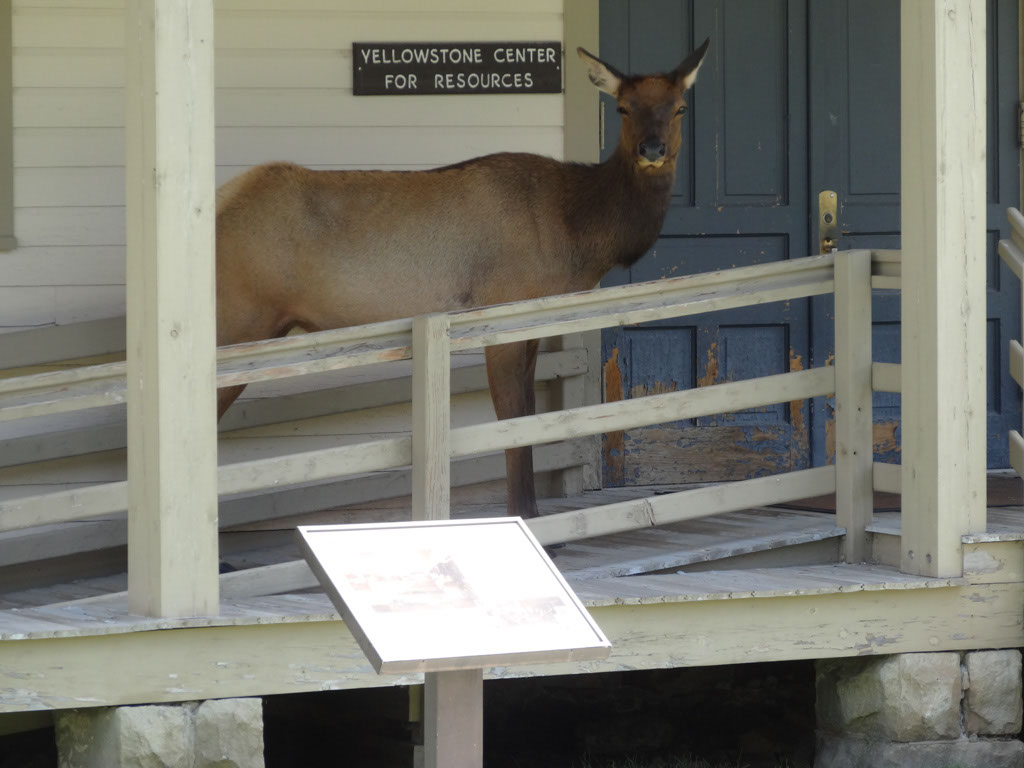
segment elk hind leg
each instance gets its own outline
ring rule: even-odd
[[[538,347],[538,341],[531,340],[489,347],[485,351],[489,387],[496,414],[500,420],[535,414],[535,397],[534,380]],[[506,450],[506,471],[508,492],[506,513],[526,518],[537,517],[537,509],[533,467],[533,453],[532,446]]]

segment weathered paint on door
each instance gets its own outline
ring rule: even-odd
[[[676,190],[660,241],[635,267],[608,275],[605,286],[804,256],[817,251],[817,192],[826,188],[838,192],[842,247],[899,247],[899,5],[887,0],[601,0],[601,55],[634,73],[670,68],[708,34],[713,43],[690,101]],[[603,335],[605,398],[611,400],[829,364],[833,352],[831,296],[612,330]],[[832,458],[832,403],[823,398],[739,413],[637,429],[605,436],[605,482],[610,485],[738,479],[823,464]],[[1003,358],[1007,328],[1020,328],[1017,291],[994,252],[1007,207],[1017,201],[1017,154],[1013,132],[1016,104],[1017,0],[990,0],[989,159],[990,164],[989,387],[990,466],[1006,465],[1006,429],[1020,422],[1019,406]],[[899,360],[899,300],[896,294],[875,293],[875,360]],[[875,395],[876,449],[879,460],[899,461],[899,395]],[[605,148],[613,148],[619,131],[613,105],[605,101]]]

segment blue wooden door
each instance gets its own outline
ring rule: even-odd
[[[810,24],[816,43],[810,46],[811,189],[834,189],[840,197],[841,248],[900,248],[899,3],[892,0],[815,0],[810,6]],[[990,0],[987,5],[988,53],[988,114],[976,116],[986,120],[988,133],[987,388],[988,467],[1008,467],[1007,431],[1020,423],[1020,400],[1005,359],[1008,340],[1020,334],[1019,283],[995,252],[998,240],[1009,236],[1005,207],[1019,205],[1019,156],[1017,143],[1018,19],[1017,0]],[[880,362],[900,362],[900,305],[898,292],[876,292],[873,299],[873,357]],[[874,403],[876,460],[898,462],[901,442],[899,395],[875,394]],[[830,401],[815,402],[815,464],[831,461],[834,454],[834,404]],[[832,298],[814,299],[815,364],[822,364],[832,352]]]
[[[709,34],[713,43],[690,101],[676,189],[662,235],[650,252],[630,269],[610,273],[602,284],[613,285],[806,256],[817,251],[817,198],[823,188],[838,192],[843,247],[899,247],[899,5],[892,0],[601,0],[601,58],[631,72],[669,69]],[[602,339],[606,401],[784,372],[827,363],[833,351],[831,297],[787,302],[606,331]],[[833,455],[832,403],[823,398],[606,435],[604,445],[604,478],[607,485],[733,480],[824,464]],[[1008,329],[1020,328],[1018,300],[993,250],[1005,218],[1001,210],[1017,201],[1017,154],[1012,132],[1015,106],[1017,40],[1016,1],[990,0],[989,28],[997,44],[990,46],[990,199],[989,402],[990,466],[1006,465],[1006,430],[1021,419],[1003,358]],[[875,360],[899,360],[899,297],[879,293],[875,299]],[[880,459],[899,460],[899,396],[876,395],[876,446]],[[619,131],[613,104],[605,98],[605,154],[613,150]]]

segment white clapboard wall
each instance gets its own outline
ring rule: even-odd
[[[396,97],[355,97],[352,93],[352,43],[390,41],[563,41],[563,0],[223,0],[216,0],[216,59],[217,183],[263,161],[288,160],[323,169],[422,169],[499,151],[526,151],[562,157],[565,126],[563,94]],[[43,328],[62,360],[83,322],[124,315],[125,234],[123,1],[113,0],[13,0],[15,220],[16,251],[0,254],[0,370],[28,345],[35,363],[45,360],[31,334],[21,343],[7,333]],[[109,414],[70,417],[55,426],[60,434],[0,433],[0,497],[123,477],[122,418]],[[408,430],[409,405],[391,402],[364,384],[337,393],[345,413],[265,425],[267,405],[255,426],[237,419],[221,442],[221,462],[315,447],[327,441],[351,441]],[[494,418],[487,393],[468,386],[453,402],[453,420],[466,425]],[[580,451],[548,449],[538,460],[538,469],[578,464]],[[394,489],[379,479],[363,479],[359,499],[394,493]],[[503,477],[503,462],[496,456],[484,469],[465,472],[462,479]],[[588,363],[555,361],[549,378],[581,374]],[[478,359],[465,361],[470,382],[486,387]],[[545,409],[552,398],[546,382],[538,386],[538,406]],[[259,387],[251,387],[245,397],[260,399]]]
[[[426,0],[216,0],[216,96],[218,184],[254,164],[270,160],[289,160],[320,168],[427,168],[497,151],[528,151],[559,157],[563,151],[563,104],[561,94],[409,97],[356,97],[352,96],[352,41],[413,40],[562,40],[561,0]],[[124,192],[123,3],[115,0],[13,0],[14,152],[15,235],[20,245],[14,252],[0,254],[0,330],[66,323],[120,315],[124,309]]]

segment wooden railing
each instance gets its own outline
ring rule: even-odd
[[[873,266],[871,282],[873,289],[887,289],[898,290],[900,286],[900,251],[876,251],[873,255]],[[871,367],[871,387],[873,392],[901,393],[901,364],[872,362]],[[872,470],[874,490],[898,495],[901,491],[901,464],[874,462]]]
[[[348,475],[413,466],[413,515],[422,518],[448,516],[449,461],[460,457],[827,395],[836,393],[836,464],[538,518],[529,523],[542,543],[548,544],[838,492],[837,524],[847,529],[846,560],[859,561],[867,557],[872,488],[890,484],[872,464],[871,392],[899,390],[899,366],[871,363],[871,288],[899,288],[899,253],[888,251],[851,251],[411,319],[398,320],[218,349],[217,387],[263,381],[396,360],[413,359],[413,426],[411,435],[224,465],[219,468],[218,493],[223,496],[327,481]],[[448,383],[451,353],[492,345],[832,293],[836,293],[836,356],[834,365],[675,392],[451,429]],[[0,380],[0,421],[56,414],[124,402],[126,388],[124,363],[109,364]],[[114,482],[0,502],[0,532],[109,515],[127,508],[127,482]]]
[[[1011,238],[998,241],[998,251],[1002,259],[1022,283],[1022,306],[1024,306],[1024,217],[1020,210],[1011,207],[1006,211],[1011,230]],[[1024,388],[1024,348],[1019,340],[1011,339],[1009,343],[1009,372],[1018,385]],[[1024,476],[1024,439],[1019,431],[1011,430],[1008,435],[1010,464],[1019,475]],[[1024,338],[1024,328],[1022,328],[1022,338]]]

